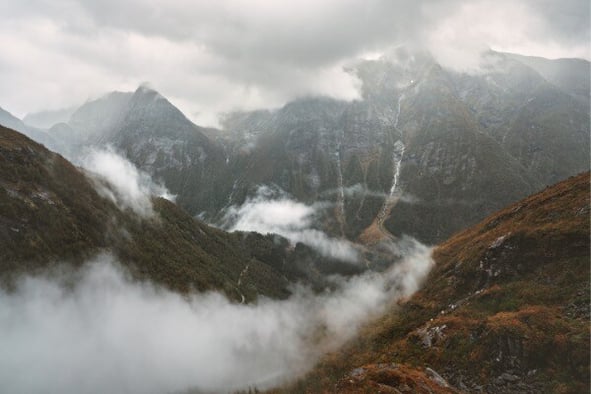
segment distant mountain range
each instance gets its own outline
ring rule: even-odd
[[[348,70],[361,80],[361,99],[349,102],[322,97],[300,98],[278,109],[225,114],[222,129],[198,127],[156,90],[142,86],[133,92],[113,92],[71,110],[27,115],[29,124],[0,109],[0,190],[0,290],[9,293],[23,276],[81,266],[95,255],[110,254],[134,280],[153,283],[187,296],[208,290],[224,293],[233,304],[246,303],[245,310],[255,310],[258,299],[285,299],[302,291],[324,298],[348,280],[357,292],[320,306],[318,315],[345,317],[348,305],[368,310],[375,301],[384,307],[401,282],[380,281],[385,269],[400,268],[397,279],[418,288],[421,277],[406,276],[416,261],[398,265],[405,249],[390,241],[408,234],[430,244],[439,243],[421,271],[436,263],[420,290],[410,298],[400,299],[374,321],[369,321],[345,348],[325,356],[312,370],[315,358],[291,372],[313,371],[277,392],[397,393],[518,392],[589,392],[589,240],[590,63],[575,59],[550,60],[493,52],[484,53],[480,71],[469,74],[445,70],[430,55],[401,49],[378,60],[359,61]],[[175,202],[147,195],[153,215],[143,216],[118,202],[116,184],[81,166],[91,151],[106,148],[120,153],[178,197]],[[304,219],[308,235],[351,247],[359,256],[352,264],[327,256],[305,242],[271,234],[232,230],[229,216],[262,201],[286,204],[276,211],[263,204],[259,216],[275,216],[273,224],[299,230],[289,217],[297,209],[313,212]],[[315,344],[332,332],[322,325],[301,340]],[[365,289],[361,277],[379,285]]]
[[[441,68],[430,55],[401,49],[378,60],[360,61],[348,70],[362,81],[361,100],[347,102],[324,98],[302,98],[279,109],[227,114],[223,120],[223,130],[202,128],[195,125],[158,92],[142,86],[132,93],[115,92],[86,103],[71,113],[67,122],[55,124],[45,132],[16,122],[4,114],[0,121],[73,158],[83,147],[109,144],[125,154],[132,162],[163,183],[178,197],[177,202],[190,212],[217,224],[227,206],[241,204],[262,185],[275,185],[303,202],[326,201],[333,203],[335,211],[323,218],[322,225],[328,232],[370,245],[392,235],[410,234],[427,243],[436,243],[505,205],[564,178],[589,168],[589,62],[576,59],[549,60],[495,52],[483,54],[481,71],[465,75]],[[28,119],[43,119],[46,114],[31,114]],[[53,114],[64,117],[71,112]]]

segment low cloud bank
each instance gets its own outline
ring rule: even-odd
[[[150,196],[158,196],[173,201],[175,197],[163,186],[152,181],[149,175],[137,169],[135,165],[111,148],[90,149],[78,160],[81,166],[91,173],[96,175],[107,183],[108,187],[104,184],[96,182],[97,190],[100,194],[116,203],[122,209],[130,209],[140,216],[148,217],[153,214]]]
[[[347,240],[329,237],[325,232],[313,228],[314,220],[318,217],[319,213],[328,204],[321,204],[308,205],[292,200],[285,195],[275,196],[265,187],[261,187],[254,198],[249,199],[240,206],[232,206],[228,208],[224,216],[225,228],[230,231],[254,231],[262,234],[273,233],[283,236],[294,243],[301,242],[313,248],[325,256],[348,262],[358,262],[359,254],[354,245]]]
[[[0,291],[0,381],[5,392],[50,393],[148,393],[181,392],[188,389],[220,392],[252,387],[267,388],[297,376],[311,367],[321,354],[340,345],[354,334],[363,322],[384,310],[389,303],[414,292],[431,267],[430,249],[411,240],[403,240],[399,245],[406,257],[382,274],[371,272],[348,279],[334,277],[338,289],[318,296],[300,287],[287,301],[262,300],[255,305],[234,304],[218,293],[197,294],[187,298],[149,284],[133,282],[109,255],[100,256],[75,273],[22,278],[13,292]]]
[[[372,197],[383,198],[385,199],[389,197],[388,193],[381,191],[373,190],[368,188],[364,184],[358,183],[344,188],[343,187],[342,191],[345,197],[353,199],[358,198],[360,199],[368,197]],[[400,196],[398,197],[400,201],[411,204],[414,204],[420,202],[419,198],[413,195],[407,193],[401,192]],[[332,189],[323,193],[324,197],[325,196],[337,195],[341,191],[338,189]]]

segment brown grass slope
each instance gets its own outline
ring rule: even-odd
[[[376,392],[389,393],[412,392],[564,393],[589,393],[590,328],[589,317],[590,272],[589,173],[585,173],[559,183],[493,214],[479,224],[455,235],[434,250],[435,267],[421,290],[405,302],[391,307],[390,311],[377,321],[370,323],[356,340],[340,352],[327,356],[308,376],[284,391],[291,392]],[[434,371],[443,377],[446,383],[437,378]]]
[[[92,182],[84,173],[63,158],[15,131],[0,127],[0,278],[4,284],[11,284],[13,279],[23,273],[35,273],[62,263],[77,265],[101,252],[110,252],[139,279],[150,280],[176,291],[185,292],[192,290],[222,290],[231,298],[240,301],[243,294],[248,301],[260,295],[283,297],[288,296],[287,281],[275,262],[285,257],[286,243],[277,243],[271,238],[253,234],[228,234],[195,220],[174,204],[162,199],[153,199],[155,215],[145,220],[129,211],[121,211],[109,200],[103,198],[96,192]],[[238,279],[244,270],[243,276],[238,287]]]

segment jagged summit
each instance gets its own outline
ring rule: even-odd
[[[328,200],[338,207],[334,214],[323,219],[324,230],[355,240],[376,241],[370,234],[410,234],[425,242],[435,243],[510,202],[588,168],[590,144],[588,93],[575,87],[589,80],[589,62],[564,59],[552,60],[488,51],[483,55],[481,67],[475,72],[463,73],[441,67],[431,55],[402,47],[377,59],[359,61],[348,68],[361,81],[361,99],[349,102],[319,97],[301,98],[276,109],[226,114],[222,122],[225,130],[205,129],[195,125],[167,99],[150,87],[143,85],[133,92],[115,92],[85,104],[74,113],[67,124],[48,133],[67,146],[113,145],[139,167],[153,175],[179,197],[179,203],[192,213],[215,221],[229,205],[241,204],[256,193],[257,185],[276,185],[299,200],[309,202]],[[404,155],[399,159],[397,142],[404,144]],[[396,179],[397,198],[388,197]],[[383,231],[375,233],[375,222]]]
[[[155,90],[142,85],[131,95],[127,104],[124,117],[119,128],[127,132],[143,133],[151,136],[166,135],[173,137],[190,137],[193,135],[199,135],[204,137],[199,127],[194,124],[177,108],[172,104],[163,96]]]
[[[215,209],[220,200],[211,197],[219,172],[224,168],[225,158],[223,148],[206,136],[205,130],[194,124],[177,108],[168,100],[154,89],[142,85],[133,92],[114,92],[87,103],[73,114],[68,125],[72,130],[73,140],[77,142],[74,151],[84,149],[84,147],[109,145],[123,153],[137,166],[165,184],[175,194],[179,196],[177,201],[193,213]],[[66,141],[68,137],[64,135],[62,139]]]
[[[585,79],[583,69],[559,67],[552,69],[563,76],[550,78],[542,70],[509,54],[490,51],[484,55],[481,70],[473,73],[461,73],[441,67],[432,56],[403,48],[374,60],[363,60],[351,66],[349,71],[357,76],[362,84],[362,99],[353,102],[325,101],[301,99],[276,110],[229,115],[225,124],[230,147],[234,152],[236,184],[232,196],[243,196],[251,182],[276,184],[303,200],[315,200],[329,194],[343,215],[336,222],[327,217],[327,226],[350,237],[368,240],[372,224],[379,220],[389,232],[397,235],[410,233],[424,241],[436,242],[493,211],[544,186],[586,169],[589,161],[589,110],[572,91],[555,82],[572,72],[578,73],[576,78]],[[396,177],[401,197],[389,203],[391,209],[384,220],[377,218]],[[404,143],[405,153],[398,166],[396,142]],[[352,196],[343,192],[350,187],[366,191]],[[546,60],[544,64],[552,65],[558,61]]]
[[[92,101],[86,103],[73,113],[70,119],[67,123],[81,134],[86,134],[88,141],[79,141],[79,143],[94,143],[98,141],[108,142],[124,133],[142,133],[146,135],[185,135],[189,133],[199,133],[198,128],[164,97],[155,90],[142,85],[133,92],[112,92]]]

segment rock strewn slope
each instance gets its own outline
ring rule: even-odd
[[[392,307],[389,313],[367,326],[358,339],[341,352],[329,356],[305,379],[292,387],[294,392],[451,392],[523,393],[537,392],[581,393],[589,391],[590,269],[589,172],[562,182],[493,214],[479,224],[455,235],[434,250],[435,267],[421,290],[407,301]],[[424,384],[424,376],[430,376],[430,384]],[[431,371],[441,375],[441,381]]]

